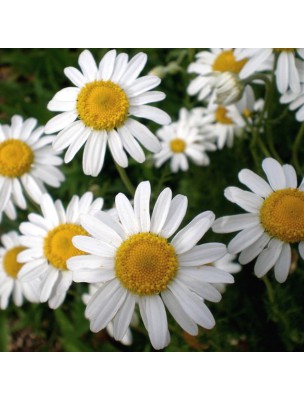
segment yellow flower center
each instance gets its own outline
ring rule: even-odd
[[[44,240],[44,254],[48,261],[56,268],[62,270],[67,270],[66,262],[69,258],[74,256],[86,254],[86,253],[74,247],[72,242],[72,238],[77,235],[83,235],[87,236],[87,232],[83,228],[78,225],[70,223],[62,224],[49,231]]]
[[[137,295],[153,295],[165,290],[176,274],[178,269],[178,259],[174,247],[168,243],[166,239],[151,233],[139,233],[133,235],[121,244],[116,253],[115,266],[116,275],[126,289]]]
[[[233,53],[233,50],[225,50],[227,51],[222,51],[215,59],[212,66],[213,71],[222,72],[230,72],[238,74],[246,63],[247,59],[245,58],[239,61],[237,61]]]
[[[95,81],[86,84],[81,90],[77,99],[77,109],[79,117],[85,125],[95,130],[105,130],[110,131],[123,125],[128,116],[129,104],[128,98],[125,92],[120,87],[120,86],[110,81]]]
[[[228,112],[226,108],[222,106],[218,106],[215,112],[215,117],[216,121],[222,124],[230,125],[234,123],[233,122],[231,118],[227,116],[227,112]]]
[[[304,240],[304,192],[297,189],[283,189],[274,192],[265,199],[260,211],[260,216],[261,222],[267,233],[271,236],[275,237],[284,242],[289,243],[299,242]]]
[[[34,160],[34,154],[31,148],[27,144],[22,141],[15,139],[9,139],[0,143],[0,175],[8,177],[13,178],[19,177],[26,173],[30,171],[32,164]]]
[[[22,263],[17,262],[17,257],[19,253],[25,249],[25,247],[21,246],[17,246],[13,248],[12,248],[5,253],[3,260],[3,266],[6,273],[6,274],[15,279],[16,279],[19,271],[23,265]]]
[[[297,48],[273,48],[274,52],[294,52],[296,49]]]
[[[249,118],[252,116],[252,112],[247,108],[245,108],[242,113],[244,117]]]
[[[175,139],[173,139],[170,143],[170,147],[172,152],[176,153],[180,153],[184,152],[184,151],[186,147],[186,143],[183,139],[177,138]]]

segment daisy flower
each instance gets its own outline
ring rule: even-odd
[[[145,76],[138,78],[146,63],[148,57],[143,53],[139,53],[128,62],[128,55],[124,53],[117,55],[115,50],[108,51],[100,62],[98,68],[91,53],[87,49],[79,55],[79,64],[82,72],[72,67],[65,68],[64,73],[76,87],[61,89],[48,104],[48,110],[62,112],[50,120],[46,125],[46,133],[52,133],[60,131],[53,143],[54,150],[62,150],[68,147],[64,160],[68,164],[85,143],[83,157],[83,172],[88,175],[97,176],[101,170],[103,166],[107,142],[114,159],[122,168],[128,167],[128,160],[125,150],[139,163],[145,162],[145,155],[139,143],[152,152],[160,151],[160,143],[147,127],[133,118],[139,117],[150,120],[162,125],[170,124],[170,117],[164,111],[146,104],[159,101],[165,98],[164,93],[157,91],[149,91],[160,84],[160,79],[155,76]]]
[[[73,273],[73,279],[77,282],[104,283],[93,296],[87,306],[85,315],[90,321],[90,327],[93,332],[98,332],[113,321],[113,331],[115,340],[121,340],[126,333],[134,311],[135,304],[139,304],[139,309],[144,325],[148,332],[152,344],[155,349],[160,349],[166,346],[170,340],[165,306],[182,328],[191,335],[197,335],[199,325],[207,329],[212,329],[216,322],[203,300],[220,301],[220,293],[211,285],[216,282],[233,283],[233,276],[216,268],[204,265],[218,259],[226,253],[225,245],[218,243],[208,243],[196,245],[214,221],[214,214],[209,211],[201,213],[184,228],[175,234],[184,217],[187,209],[187,197],[179,195],[173,198],[170,188],[164,189],[158,197],[151,218],[149,208],[151,189],[149,182],[143,182],[135,189],[134,208],[124,194],[120,193],[116,196],[115,203],[119,218],[119,223],[102,211],[93,216],[86,215],[81,218],[82,227],[93,237],[75,236],[72,243],[80,250],[90,254],[71,258],[68,262],[68,267]],[[174,234],[173,240],[167,240]]]
[[[240,59],[237,49],[221,48],[213,48],[208,51],[202,51],[196,55],[197,60],[189,65],[188,70],[189,73],[195,73],[199,75],[192,80],[187,90],[189,95],[198,95],[198,100],[204,100],[212,93],[214,85],[216,84],[218,78],[222,73],[229,72],[239,75],[248,60],[245,58]]]
[[[82,299],[85,305],[89,305],[88,304],[91,298],[95,293],[97,291],[101,284],[90,284],[89,287],[89,293],[87,293],[82,295]],[[128,328],[125,335],[120,341],[123,345],[128,346],[132,345],[133,341],[133,337],[131,329]],[[111,322],[107,325],[106,329],[109,336],[113,338],[114,336],[114,327],[112,322]],[[137,315],[138,314],[134,313],[131,320],[130,325],[134,326],[138,324],[138,320]]]
[[[239,114],[246,118],[247,120],[252,121],[253,117],[253,115],[257,112],[261,111],[264,105],[264,101],[265,100],[261,99],[256,100],[254,92],[251,86],[247,85],[244,90],[244,92],[241,99],[235,104]]]
[[[188,169],[188,158],[198,165],[209,165],[210,161],[206,151],[212,151],[216,150],[216,146],[212,142],[212,138],[202,134],[204,116],[203,115],[202,109],[194,109],[189,111],[181,108],[178,121],[160,129],[156,132],[161,142],[162,150],[154,156],[155,166],[159,167],[170,159],[170,165],[172,172],[176,173],[179,169],[184,171]]]
[[[301,84],[301,89],[299,93],[295,93],[291,91],[286,92],[286,93],[281,96],[280,101],[283,104],[289,104],[289,108],[292,112],[293,111],[297,110],[295,117],[297,121],[302,122],[304,121],[304,84]],[[303,82],[304,80],[304,74],[302,80]]]
[[[268,71],[272,70],[275,60],[277,54],[277,60],[275,72],[277,88],[280,93],[283,94],[289,89],[293,92],[298,93],[300,90],[300,76],[304,68],[303,57],[304,59],[304,49],[290,48],[253,48],[251,49],[239,49],[238,57],[241,61],[245,56],[248,60],[246,64],[240,73],[240,78],[243,80],[255,72],[262,71]],[[301,59],[297,58],[298,55]]]
[[[218,260],[213,263],[214,266],[219,269],[227,272],[231,274],[239,273],[240,272],[242,268],[240,264],[236,262],[235,261],[236,256],[228,253],[225,256]],[[213,284],[220,293],[224,293],[226,289],[226,285],[222,283],[215,283]]]
[[[19,271],[22,269],[23,265],[17,261],[18,254],[25,249],[21,244],[19,235],[13,231],[2,235],[1,240],[3,247],[0,247],[0,309],[6,309],[8,305],[10,296],[12,295],[13,300],[16,306],[21,306],[23,303],[24,297],[31,302],[39,302],[39,289],[37,280],[30,283],[24,283],[19,280]]]
[[[23,189],[34,202],[39,203],[42,193],[46,192],[45,184],[58,188],[65,177],[57,167],[62,164],[62,159],[55,153],[50,144],[53,140],[53,136],[42,136],[44,132],[44,127],[35,128],[37,124],[37,119],[31,118],[23,121],[22,117],[16,115],[11,118],[11,125],[0,125],[0,212],[5,211],[9,218],[15,219],[16,215],[14,204],[22,209],[26,209],[26,201],[23,193]]]
[[[225,197],[230,201],[237,204],[244,209],[247,213],[219,218],[214,222],[213,231],[221,233],[240,231],[231,241],[228,246],[228,251],[232,254],[240,253],[239,260],[241,264],[247,264],[258,256],[255,265],[255,274],[259,277],[263,277],[273,266],[276,280],[281,283],[287,279],[291,263],[291,245],[299,243],[298,247],[300,255],[304,260],[304,180],[298,188],[296,173],[293,167],[287,164],[282,166],[275,160],[267,157],[262,163],[262,167],[267,177],[268,182],[253,172],[247,169],[240,170],[239,180],[253,192],[245,191],[235,187],[228,187],[225,191]]]
[[[207,136],[216,140],[218,149],[222,149],[226,143],[227,147],[232,147],[234,140],[234,136],[240,136],[243,130],[245,123],[243,118],[235,105],[223,106],[212,103],[205,109],[206,125],[204,129]]]
[[[18,254],[18,261],[25,264],[19,274],[20,281],[29,282],[38,277],[41,281],[40,303],[48,301],[49,307],[55,309],[61,305],[72,282],[72,273],[67,269],[66,262],[70,257],[77,255],[84,254],[73,246],[72,239],[75,235],[87,235],[87,233],[80,225],[80,214],[92,214],[101,209],[104,201],[100,198],[93,201],[93,196],[91,192],[87,192],[82,197],[73,196],[65,211],[61,201],[56,199],[55,203],[48,194],[44,194],[41,198],[41,207],[42,215],[34,214],[28,214],[29,222],[23,222],[20,226],[20,230],[23,235],[20,240],[22,245],[29,248]]]

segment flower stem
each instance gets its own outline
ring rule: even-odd
[[[300,144],[304,136],[304,123],[303,123],[300,128],[298,132],[292,148],[292,162],[295,168],[300,175],[302,172],[302,168],[300,164],[298,156],[298,152],[300,147]]]
[[[121,167],[115,162],[115,165],[118,172],[122,181],[127,189],[131,195],[132,196],[134,196],[135,192],[135,189],[133,185],[127,175],[125,169]]]

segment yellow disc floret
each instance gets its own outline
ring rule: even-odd
[[[231,72],[237,74],[238,74],[246,63],[248,59],[244,59],[237,61],[234,55],[233,50],[225,50],[227,51],[222,51],[215,59],[212,66],[213,71],[220,72]]]
[[[304,192],[297,189],[283,189],[274,192],[265,199],[260,211],[260,216],[261,222],[266,231],[269,235],[287,243],[296,243],[304,240]]]
[[[222,124],[229,125],[233,124],[233,122],[231,118],[227,116],[227,110],[226,108],[222,106],[218,106],[215,112],[215,118],[216,122],[218,122]]]
[[[48,261],[56,268],[63,270],[67,270],[66,262],[69,258],[74,256],[86,254],[86,253],[74,247],[72,242],[72,238],[77,235],[83,235],[87,236],[87,232],[80,226],[72,223],[65,223],[67,224],[62,224],[56,227],[50,231],[44,240],[44,254]]]
[[[175,139],[173,139],[170,143],[170,148],[172,152],[176,153],[180,153],[184,152],[184,151],[186,147],[186,143],[183,139],[177,138]]]
[[[123,125],[127,118],[129,109],[129,103],[127,95],[120,87],[120,86],[110,81],[94,81],[86,84],[81,90],[77,99],[77,109],[79,117],[87,127],[97,130],[105,130],[110,131]]]
[[[5,271],[7,275],[15,279],[17,276],[20,269],[22,268],[23,264],[18,262],[17,259],[18,254],[26,248],[22,246],[17,246],[8,250],[5,254],[3,258],[3,266]]]
[[[174,247],[164,238],[151,233],[139,233],[133,235],[121,244],[117,251],[115,261],[115,269],[117,277],[125,288],[136,295],[153,295],[165,290],[176,274],[178,269],[178,259]]]
[[[10,178],[14,178],[19,177],[26,173],[30,171],[32,164],[34,160],[34,154],[31,148],[24,142],[17,139],[9,139],[0,143],[0,175],[5,176]]]

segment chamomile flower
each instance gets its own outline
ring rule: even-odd
[[[42,215],[34,214],[28,214],[29,222],[23,222],[20,226],[20,230],[23,235],[20,239],[22,245],[28,248],[18,255],[18,261],[25,264],[19,274],[20,281],[29,282],[38,277],[41,281],[40,303],[48,301],[49,307],[55,309],[61,305],[72,282],[72,274],[67,268],[66,263],[69,258],[76,255],[85,254],[73,246],[72,239],[75,235],[87,235],[87,233],[80,225],[80,215],[85,214],[93,214],[102,208],[103,201],[100,197],[93,201],[93,196],[91,192],[87,192],[82,197],[74,196],[73,197],[65,210],[60,200],[53,201],[49,194],[44,194],[41,198],[41,207]]]
[[[291,91],[286,92],[286,93],[281,96],[280,101],[283,104],[289,104],[289,109],[292,111],[298,110],[295,114],[295,117],[297,121],[302,122],[304,121],[304,84],[301,84],[301,89],[299,93],[295,93]]]
[[[145,159],[145,155],[139,143],[152,152],[158,152],[161,147],[156,137],[146,126],[134,119],[138,117],[150,120],[162,125],[170,124],[170,118],[164,111],[146,104],[159,101],[165,98],[164,93],[157,91],[149,91],[160,84],[160,79],[155,76],[145,76],[138,78],[146,63],[148,57],[143,53],[139,53],[128,62],[128,55],[124,53],[117,55],[115,50],[110,51],[102,58],[98,68],[91,53],[87,49],[79,55],[79,64],[82,72],[73,67],[69,67],[64,70],[65,74],[76,87],[70,87],[63,89],[57,93],[48,105],[48,110],[62,112],[50,120],[46,126],[46,133],[52,133],[60,131],[53,143],[54,150],[62,150],[68,147],[64,160],[68,164],[85,143],[83,157],[83,172],[88,175],[97,176],[101,170],[103,165],[107,143],[115,161],[123,168],[128,167],[128,160],[125,150],[138,162],[142,163]]]
[[[198,100],[204,100],[213,92],[213,88],[216,84],[219,77],[222,73],[230,72],[238,76],[246,64],[247,58],[239,58],[237,49],[212,48],[210,51],[202,51],[196,55],[197,60],[189,65],[188,70],[189,73],[195,73],[199,75],[192,80],[188,88],[189,95],[198,95]]]
[[[227,272],[231,274],[239,273],[240,272],[242,268],[240,264],[236,262],[235,261],[236,256],[228,253],[227,254],[222,257],[222,258],[218,260],[213,263],[214,266],[219,269]],[[226,289],[226,284],[220,283],[216,283],[212,285],[214,285],[220,293],[224,293]]]
[[[242,98],[235,104],[237,109],[238,109],[239,114],[246,118],[247,120],[252,121],[254,114],[262,110],[262,109],[264,105],[264,100],[260,98],[256,100],[254,92],[251,86],[247,85],[245,88]]]
[[[282,283],[287,279],[291,263],[291,245],[299,243],[298,247],[300,255],[304,260],[304,180],[298,188],[296,173],[293,167],[287,164],[282,166],[275,160],[267,157],[262,163],[262,167],[267,177],[268,182],[250,170],[244,168],[239,174],[239,180],[253,192],[245,191],[235,187],[230,187],[225,190],[225,195],[227,199],[243,208],[248,213],[219,218],[214,223],[213,230],[220,233],[240,231],[231,241],[228,246],[228,251],[232,254],[240,253],[239,260],[241,264],[246,264],[258,257],[255,264],[255,274],[259,277],[263,277],[273,266],[276,280]]]
[[[89,305],[88,304],[91,298],[95,293],[97,291],[101,284],[90,284],[89,287],[89,293],[86,293],[82,295],[82,299],[85,305]],[[128,346],[132,345],[133,341],[133,337],[132,332],[130,328],[128,328],[125,335],[120,341],[123,345]],[[114,337],[114,327],[112,322],[111,322],[107,325],[106,330],[110,337]],[[134,313],[131,320],[130,325],[133,326],[137,325],[138,321],[137,315],[138,314]]]
[[[244,120],[235,105],[224,106],[211,103],[205,110],[205,116],[209,123],[205,126],[204,130],[208,137],[216,139],[218,149],[222,149],[226,143],[227,147],[232,147],[234,140],[234,136],[240,136],[242,132],[245,125]]]
[[[203,126],[204,118],[203,109],[199,108],[188,111],[185,109],[181,109],[179,119],[178,121],[160,129],[156,132],[161,142],[162,150],[154,156],[155,166],[159,167],[170,159],[170,168],[175,174],[179,169],[184,171],[188,169],[188,158],[198,165],[209,165],[210,161],[206,151],[213,151],[217,149],[213,141],[213,139],[202,133],[204,125]]]
[[[37,280],[29,283],[20,282],[18,275],[23,266],[22,264],[17,261],[17,257],[20,252],[24,250],[24,248],[21,244],[19,235],[13,231],[2,235],[1,240],[3,247],[0,247],[0,309],[6,309],[8,305],[10,296],[12,295],[13,301],[16,306],[21,306],[25,298],[31,302],[39,302],[39,283]]]
[[[211,284],[216,282],[233,283],[233,276],[216,268],[204,265],[218,259],[226,253],[225,245],[218,243],[208,243],[196,245],[214,221],[214,214],[209,211],[201,213],[179,232],[175,234],[185,215],[187,207],[187,200],[185,196],[178,195],[172,199],[172,191],[168,188],[164,189],[157,199],[151,218],[149,208],[151,189],[149,182],[143,182],[135,189],[134,208],[123,193],[117,194],[115,203],[119,218],[118,222],[102,211],[93,216],[86,215],[81,218],[82,227],[93,237],[75,236],[72,243],[80,250],[90,254],[71,258],[68,262],[68,267],[73,273],[73,279],[77,282],[104,283],[91,298],[86,309],[86,316],[90,321],[90,327],[93,332],[97,332],[113,321],[113,331],[115,340],[121,340],[125,335],[131,320],[136,303],[138,304],[141,316],[154,348],[161,349],[170,342],[165,306],[184,330],[193,335],[198,333],[198,324],[210,330],[216,324],[213,317],[203,300],[219,301],[221,297],[219,293]],[[173,240],[167,240],[174,234]]]
[[[11,118],[11,125],[0,125],[0,216],[3,210],[10,218],[14,219],[16,215],[14,204],[22,209],[26,209],[26,200],[24,196],[23,191],[35,202],[39,203],[42,193],[46,192],[45,184],[58,188],[65,177],[57,167],[62,164],[62,159],[55,153],[50,144],[53,140],[53,136],[43,136],[44,128],[42,127],[35,128],[37,124],[37,120],[33,118],[23,120],[20,116],[16,115]]]
[[[304,49],[290,48],[254,48],[250,49],[239,49],[238,57],[241,61],[245,56],[248,60],[246,64],[240,73],[242,79],[246,78],[255,72],[272,70],[276,58],[275,55],[277,55],[277,60],[275,72],[278,91],[282,94],[286,92],[289,88],[292,92],[299,93],[300,89],[300,76],[304,68],[303,57],[304,59]]]

